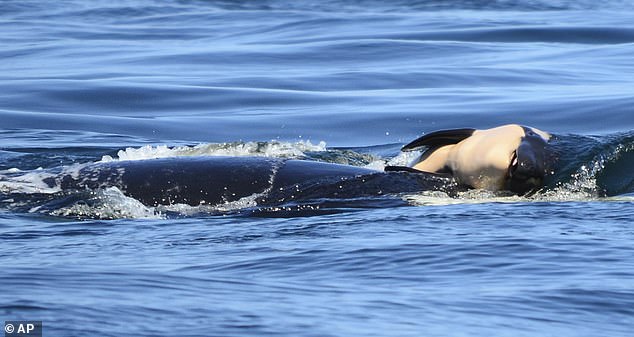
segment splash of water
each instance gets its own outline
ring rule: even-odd
[[[128,148],[119,151],[116,158],[109,156],[103,156],[100,162],[125,161],[188,156],[257,156],[270,157],[293,158],[300,158],[305,157],[307,152],[315,152],[326,151],[326,143],[322,141],[316,144],[312,144],[311,141],[301,141],[294,143],[274,141],[268,142],[244,142],[222,143],[213,143],[201,144],[193,146],[185,146],[169,147],[165,145],[153,146],[148,145],[138,148]]]
[[[89,193],[89,197],[71,205],[49,211],[48,214],[56,216],[84,218],[99,219],[117,219],[124,218],[147,219],[157,219],[164,218],[164,215],[151,207],[147,207],[137,200],[133,198],[125,196],[124,193],[115,187],[95,190]],[[41,211],[39,207],[31,209],[32,213]]]

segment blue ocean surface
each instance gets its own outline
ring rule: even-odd
[[[191,1],[169,0],[60,1],[6,0],[0,7],[0,320],[41,320],[46,336],[633,336],[634,320],[634,3],[628,1],[508,0],[465,0]],[[544,189],[525,197],[474,190],[452,195],[435,192],[406,193],[386,198],[358,198],[261,208],[255,197],[201,207],[178,204],[151,207],[112,188],[51,200],[56,191],[45,183],[55,171],[76,172],[89,164],[191,156],[228,156],[305,159],[377,169],[409,161],[400,146],[425,133],[450,128],[487,128],[510,123],[529,125],[552,133],[559,142],[561,166]]]

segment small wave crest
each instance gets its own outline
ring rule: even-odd
[[[0,194],[11,194],[15,193],[30,194],[38,194],[42,193],[47,194],[57,193],[61,191],[59,187],[51,186],[45,183],[45,180],[56,176],[57,174],[40,168],[32,171],[26,171],[24,172],[16,168],[11,168],[11,169],[0,171]]]
[[[154,146],[148,145],[138,148],[128,148],[118,151],[117,156],[113,157],[108,155],[102,157],[101,162],[125,161],[188,156],[256,156],[290,158],[299,158],[306,157],[306,153],[311,152],[319,152],[326,151],[326,144],[323,140],[316,144],[312,144],[309,140],[292,143],[288,142],[273,141],[267,142],[243,142],[221,143],[209,143],[192,146],[185,146],[169,147],[165,145]]]
[[[573,200],[594,199],[607,196],[612,196],[634,192],[634,133],[625,133],[601,137],[593,137],[575,136],[559,137],[555,142],[558,164],[553,178],[541,194],[547,198],[552,198],[564,200]]]
[[[156,212],[152,207],[148,207],[144,205],[139,201],[133,198],[125,196],[119,189],[115,187],[104,189],[100,189],[89,192],[87,197],[79,200],[69,205],[46,211],[44,212],[54,216],[97,219],[112,219],[131,218],[140,219],[165,218],[160,212]],[[29,211],[33,213],[42,211],[42,207],[35,207]]]

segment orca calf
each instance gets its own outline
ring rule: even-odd
[[[534,128],[511,124],[483,130],[465,129],[441,130],[424,135],[404,146],[402,151],[424,150],[412,168],[419,171],[449,175],[456,179],[458,183],[474,188],[495,191],[506,190],[519,194],[526,194],[543,187],[544,179],[550,173],[553,159],[552,150],[549,146],[550,134]],[[399,168],[387,168],[393,170]]]

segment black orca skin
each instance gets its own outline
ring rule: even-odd
[[[58,186],[67,191],[81,191],[112,187],[117,187],[127,196],[132,197],[149,206],[177,204],[199,205],[203,204],[214,205],[237,200],[241,198],[258,194],[257,204],[272,205],[292,201],[326,198],[351,198],[427,190],[456,189],[457,185],[452,179],[431,174],[407,172],[383,172],[360,167],[305,160],[258,157],[225,157],[206,156],[202,157],[177,157],[129,161],[121,161],[91,164],[72,174],[64,174],[46,182],[52,186]]]

